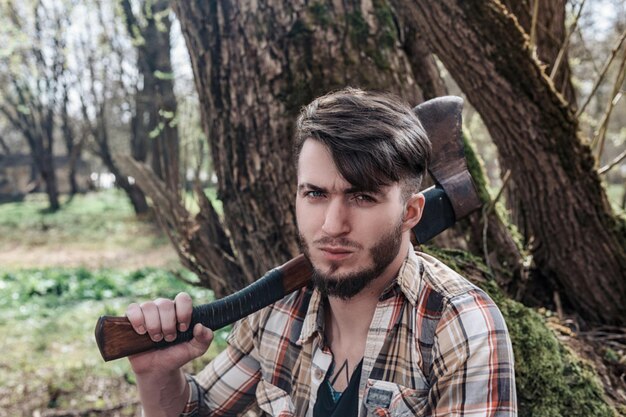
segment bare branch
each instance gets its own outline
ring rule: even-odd
[[[230,241],[211,203],[198,186],[196,190],[200,211],[195,217],[187,211],[177,194],[172,192],[147,164],[136,161],[132,157],[119,155],[116,159],[133,178],[145,194],[152,200],[157,220],[167,234],[179,256],[181,263],[198,275],[202,285],[212,289],[218,298],[246,286],[241,268],[234,256]]]
[[[537,28],[539,5],[539,1],[541,0],[535,0],[533,4],[533,8],[531,25],[530,32],[530,43],[531,47],[535,48],[536,44],[536,32]]]
[[[626,150],[625,150],[606,165],[598,170],[598,173],[601,175],[606,173],[616,166],[625,159],[626,159]]]
[[[9,156],[11,155],[11,151],[7,144],[2,135],[0,135],[0,148],[2,148],[2,151],[5,156]]]
[[[572,34],[573,34],[578,24],[586,0],[583,0],[578,10],[578,12],[574,20],[568,29],[563,43],[560,49],[551,71],[550,75],[550,79],[554,79],[556,75],[566,53],[568,49]],[[536,0],[537,2],[540,0]]]
[[[612,50],[610,55],[602,69],[602,70],[591,91],[584,102],[576,113],[576,117],[579,117],[585,110],[597,90],[599,86],[602,82],[610,66],[615,58],[623,43],[626,39],[626,30],[624,30],[621,35],[616,44]]]
[[[620,89],[626,77],[626,51],[624,51],[620,65],[614,85],[602,119],[599,127],[595,134],[591,144],[592,148],[597,148],[597,161],[599,161],[603,151],[609,121],[613,110],[616,104],[618,103],[622,96]]]
[[[484,259],[490,272],[492,268],[488,253],[487,240],[488,224],[489,224],[488,219],[489,214],[492,212],[507,186],[511,178],[511,170],[507,170],[504,176],[502,185],[499,190],[496,196],[489,204],[484,207],[482,212],[483,230],[483,237],[482,235]]]

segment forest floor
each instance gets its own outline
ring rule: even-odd
[[[172,297],[180,291],[190,292],[195,299],[207,301],[213,298],[210,291],[183,283],[178,274],[192,281],[195,277],[183,269],[168,240],[152,222],[137,219],[123,194],[115,190],[76,196],[71,202],[64,201],[61,210],[55,213],[47,213],[45,196],[30,196],[23,202],[0,204],[0,332],[5,335],[0,343],[0,417],[121,416],[140,416],[133,376],[126,359],[105,363],[100,356],[93,335],[94,327],[100,315],[122,315],[127,304],[133,301],[150,299],[160,296]],[[216,334],[216,342],[206,357],[191,364],[190,369],[197,369],[224,347],[227,329]]]

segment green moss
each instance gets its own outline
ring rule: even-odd
[[[463,130],[462,136],[467,164],[470,173],[478,190],[479,196],[482,202],[486,203],[491,201],[491,197],[488,191],[487,181],[485,175],[485,170],[482,162],[477,155],[473,147],[469,134],[466,130]]]
[[[395,45],[397,36],[396,27],[392,11],[387,2],[373,1],[374,13],[377,19],[379,26],[379,32],[377,35],[377,42],[380,48],[392,49]]]
[[[370,48],[366,48],[365,52],[373,61],[376,66],[377,67],[382,70],[386,70],[390,69],[390,65],[381,50],[381,49],[374,47]]]
[[[591,365],[579,358],[570,350],[559,342],[553,331],[548,328],[543,317],[533,310],[505,296],[492,280],[481,285],[497,303],[506,321],[511,337],[515,357],[516,379],[519,413],[520,417],[540,416],[545,417],[579,416],[614,417],[618,412],[608,405],[603,396],[603,389]]]
[[[351,41],[356,46],[362,45],[366,45],[368,41],[369,33],[369,27],[361,12],[357,10],[357,11],[351,13],[347,13],[346,17],[348,21]]]
[[[488,293],[501,310],[508,327],[514,352],[519,417],[559,417],[563,416],[574,417],[614,417],[618,415],[618,410],[613,409],[604,398],[604,391],[592,366],[580,358],[566,346],[560,343],[555,334],[547,325],[544,317],[532,309],[507,297],[492,279],[476,283]],[[488,277],[484,263],[472,254],[462,251],[423,246],[421,250],[436,257],[462,275],[483,278]]]
[[[332,22],[329,12],[328,6],[327,5],[317,1],[315,1],[309,5],[309,10],[312,16],[314,22],[320,26],[324,29],[327,29]]]
[[[488,269],[481,259],[469,252],[455,249],[443,249],[435,246],[425,245],[420,248],[420,250],[435,257],[445,263],[449,267],[459,274],[464,275],[468,273],[468,270],[477,271],[485,275],[489,274]]]

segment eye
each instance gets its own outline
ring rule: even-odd
[[[325,193],[321,191],[317,190],[310,190],[304,192],[304,197],[314,199],[319,199],[324,197],[325,195]]]
[[[361,204],[374,203],[377,201],[373,196],[366,194],[355,194],[353,198],[357,203]]]

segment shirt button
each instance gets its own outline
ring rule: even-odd
[[[324,375],[324,373],[322,369],[317,367],[314,370],[314,378],[317,380],[322,380]]]

